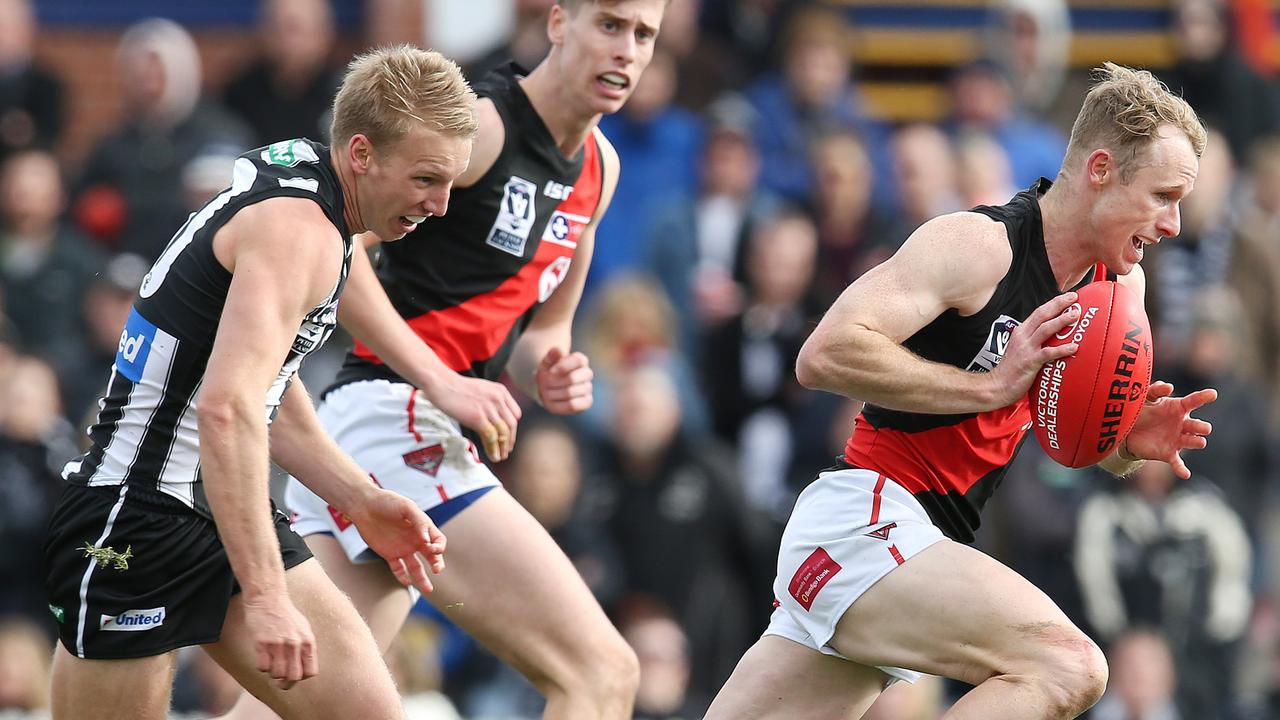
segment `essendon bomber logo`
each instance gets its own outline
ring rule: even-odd
[[[439,444],[417,449],[403,455],[406,466],[435,477],[443,460],[445,453],[444,447]]]
[[[538,188],[534,183],[514,175],[507,181],[504,190],[504,195],[499,207],[497,216],[486,240],[487,244],[518,257],[522,256],[536,218],[536,207],[534,201]]]
[[[1021,322],[1007,315],[1000,315],[992,324],[987,338],[982,348],[965,369],[970,372],[979,371],[991,371],[998,365],[1006,350],[1013,329]]]

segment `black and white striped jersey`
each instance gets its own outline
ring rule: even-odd
[[[232,185],[188,218],[147,274],[121,335],[105,398],[99,401],[100,412],[88,433],[93,445],[85,455],[67,464],[62,474],[68,482],[89,486],[140,485],[164,492],[211,518],[201,482],[196,410],[204,374],[233,275],[213,255],[213,237],[238,210],[269,198],[285,196],[307,198],[320,205],[343,239],[346,258],[327,298],[310,311],[299,328],[292,347],[263,403],[268,423],[304,357],[324,343],[336,326],[338,300],[350,267],[353,240],[345,220],[343,194],[325,146],[302,138],[280,142],[242,155],[235,161]],[[313,239],[299,236],[299,253],[309,251],[301,245]],[[288,268],[281,268],[281,281],[288,281]]]

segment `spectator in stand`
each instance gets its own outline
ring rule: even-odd
[[[1173,4],[1173,34],[1178,58],[1174,65],[1159,75],[1173,92],[1179,93],[1197,110],[1207,126],[1219,128],[1225,135],[1235,157],[1248,158],[1252,144],[1263,136],[1280,130],[1280,103],[1274,86],[1255,72],[1240,56],[1231,38],[1230,9],[1224,0],[1176,0]]]
[[[710,129],[701,155],[701,185],[691,194],[668,198],[668,203],[657,211],[647,244],[646,270],[659,280],[675,311],[681,344],[695,361],[701,352],[704,334],[741,310],[744,249],[753,231],[781,209],[781,200],[759,187],[760,159],[754,143],[755,110],[738,96],[724,96],[710,108]]]
[[[885,242],[893,222],[872,203],[873,169],[861,136],[848,131],[839,131],[822,136],[814,145],[813,157],[817,178],[811,202],[819,234],[818,267],[815,283],[816,299],[822,306],[828,306],[854,279],[889,257],[903,238],[898,238],[892,243]]]
[[[1005,203],[1021,189],[1015,185],[1009,156],[1003,147],[987,134],[979,132],[960,133],[953,142],[956,157],[957,183],[962,205],[966,207],[981,205],[999,206]]]
[[[507,41],[464,66],[465,75],[472,80],[481,78],[491,70],[512,61],[522,68],[533,68],[546,56],[550,46],[546,30],[548,13],[555,0],[514,0],[514,26]]]
[[[696,115],[673,104],[678,82],[675,60],[672,54],[658,47],[634,92],[620,112],[602,117],[600,127],[618,152],[619,160],[626,169],[620,176],[608,213],[600,221],[599,234],[608,240],[595,247],[587,280],[587,293],[597,290],[616,272],[637,270],[644,261],[644,244],[653,229],[653,208],[670,196],[687,197],[695,191],[697,183],[697,160],[704,142],[702,123]]]
[[[1193,474],[1213,481],[1221,490],[1227,502],[1241,517],[1253,548],[1263,541],[1262,526],[1267,508],[1278,497],[1275,490],[1280,488],[1280,467],[1276,436],[1268,424],[1269,396],[1245,376],[1241,360],[1246,343],[1242,309],[1239,297],[1231,287],[1217,285],[1202,290],[1192,302],[1193,316],[1183,379],[1172,381],[1185,390],[1213,387],[1219,391],[1218,400],[1202,411],[1201,417],[1215,427],[1216,440],[1201,452],[1189,454],[1187,463]]]
[[[643,276],[618,276],[600,290],[586,320],[588,328],[585,343],[593,368],[593,405],[577,417],[577,423],[594,442],[607,434],[614,415],[618,380],[636,366],[647,363],[661,363],[668,369],[679,391],[681,414],[687,427],[701,433],[710,431],[710,421],[705,398],[697,383],[695,367],[683,350],[678,335],[675,309],[654,280]]]
[[[65,458],[75,454],[71,425],[63,420],[56,376],[50,366],[35,357],[21,356],[11,362],[0,382],[0,547],[10,550],[0,555],[0,574],[5,580],[0,596],[0,614],[23,614],[30,618],[44,620],[49,614],[43,586],[43,555],[30,549],[38,548],[47,530],[50,512],[62,483],[58,475]]]
[[[916,124],[901,128],[892,136],[891,149],[894,176],[900,193],[901,207],[896,224],[880,242],[896,248],[923,223],[936,216],[965,209],[959,194],[955,153],[947,136],[936,125]]]
[[[816,174],[810,159],[811,139],[832,131],[847,130],[859,132],[866,140],[878,177],[884,177],[889,162],[882,150],[886,134],[882,126],[865,117],[862,101],[853,83],[853,69],[847,43],[847,29],[841,15],[835,10],[814,5],[796,12],[783,32],[781,72],[766,75],[747,89],[746,96],[757,112],[756,142],[762,157],[761,183],[768,189],[793,202],[801,203],[812,194]],[[889,187],[877,185],[874,192],[878,204],[887,204],[892,195]]]
[[[1029,186],[1041,177],[1056,178],[1066,150],[1067,137],[1056,128],[1029,116],[1017,106],[1010,82],[997,64],[989,60],[980,60],[959,68],[952,76],[950,83],[951,112],[942,125],[945,132],[954,140],[968,133],[986,134],[1003,147],[1010,163],[1013,183],[1019,189]]]
[[[1256,376],[1265,388],[1272,402],[1270,414],[1273,429],[1280,429],[1280,243],[1275,242],[1280,233],[1280,136],[1272,136],[1256,143],[1251,156],[1248,187],[1240,214],[1228,283],[1240,294],[1245,312],[1245,322],[1252,352],[1244,361],[1248,373]]]
[[[632,596],[620,607],[617,623],[624,638],[636,653],[640,664],[640,682],[636,699],[634,720],[691,720],[699,715],[689,706],[688,691],[691,672],[689,641],[684,631],[668,609],[659,602],[643,596]]]
[[[76,346],[72,352],[60,358],[60,377],[64,390],[66,417],[78,428],[92,422],[98,410],[97,400],[105,395],[106,381],[99,369],[112,364],[119,348],[120,337],[144,276],[151,264],[134,254],[121,254],[109,260],[93,278],[85,291],[75,337]],[[87,450],[88,436],[79,434],[80,451]]]
[[[341,70],[333,61],[335,30],[330,0],[263,0],[259,30],[259,55],[231,81],[224,91],[223,100],[227,108],[240,116],[253,130],[252,145],[264,145],[301,136],[327,142],[330,104],[341,80]]]
[[[1155,627],[1169,642],[1178,670],[1177,705],[1183,716],[1200,720],[1218,720],[1230,706],[1239,644],[1253,607],[1249,581],[1253,553],[1240,517],[1226,504],[1217,488],[1199,477],[1180,482],[1168,463],[1147,462],[1113,492],[1096,494],[1085,503],[1079,518],[1075,558],[1089,623],[1104,640],[1114,640],[1131,627]]]
[[[34,60],[33,51],[37,30],[34,10],[29,0],[0,0],[0,160],[17,150],[35,147],[54,149],[61,139],[64,127],[64,86],[62,80],[44,69]]]
[[[19,711],[23,713],[37,713],[39,717],[48,711],[50,694],[51,654],[53,643],[33,620],[11,616],[0,619],[0,716],[11,717],[9,711]]]
[[[1067,66],[1069,61],[1072,31],[1070,13],[1066,0],[995,0],[982,37],[982,54],[992,59],[1009,82],[1016,106],[1030,117],[1048,122],[1059,128],[1070,128],[1086,88],[1068,82]]]
[[[652,596],[670,608],[689,637],[693,667],[689,693],[692,707],[701,713],[732,670],[738,657],[762,631],[770,608],[767,572],[771,572],[766,542],[758,535],[763,525],[744,502],[733,458],[725,447],[701,433],[688,432],[683,424],[675,385],[667,368],[647,361],[617,376],[610,437],[601,455],[601,469],[594,478],[600,493],[597,509],[609,534],[621,553],[628,591]]]
[[[78,318],[85,287],[102,266],[99,254],[80,233],[63,220],[65,196],[60,168],[53,155],[44,150],[26,149],[11,155],[0,164],[0,286],[3,290],[3,305],[18,334],[21,345],[28,351],[53,359],[68,357],[73,349],[79,330]]]
[[[1110,676],[1107,691],[1089,716],[1098,720],[1180,720],[1193,717],[1180,715],[1174,701],[1174,692],[1177,686],[1177,673],[1169,646],[1159,634],[1143,630],[1133,630],[1125,633],[1114,642],[1108,654]]]
[[[816,310],[811,300],[817,252],[817,231],[807,215],[787,212],[763,224],[752,237],[747,260],[747,300],[743,311],[710,333],[703,359],[703,383],[712,412],[713,426],[718,438],[737,450],[744,496],[757,512],[775,518],[778,536],[798,492],[791,481],[806,482],[814,465],[831,461],[823,430],[830,422],[835,403],[833,396],[804,389],[795,379],[794,368],[800,349],[812,328]]]
[[[98,144],[89,157],[80,182],[75,207],[76,218],[101,242],[122,251],[135,252],[152,261],[168,242],[174,229],[181,226],[191,211],[190,196],[182,180],[189,165],[209,156],[233,158],[253,145],[248,128],[220,107],[200,102],[201,62],[192,37],[176,23],[163,19],[148,19],[131,26],[122,36],[117,53],[117,70],[127,115],[119,127]],[[95,214],[97,207],[115,205],[119,212]]]
[[[1182,202],[1182,226],[1179,235],[1165,239],[1144,265],[1148,275],[1146,302],[1156,344],[1160,351],[1156,360],[1162,370],[1168,369],[1180,373],[1185,367],[1193,322],[1193,307],[1196,297],[1206,288],[1226,282],[1233,265],[1242,260],[1251,265],[1261,259],[1253,249],[1237,239],[1238,209],[1232,205],[1236,187],[1234,166],[1230,149],[1221,133],[1211,130],[1201,160],[1195,191]],[[1242,347],[1241,360],[1249,366],[1247,373],[1256,371],[1256,348]],[[1239,268],[1250,275],[1267,267],[1264,262],[1261,267]],[[1239,279],[1245,286],[1253,283],[1242,275]],[[1239,339],[1248,343],[1247,334]]]

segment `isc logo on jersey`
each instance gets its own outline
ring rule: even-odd
[[[116,615],[100,615],[100,630],[107,631],[141,631],[150,630],[163,624],[166,616],[166,607],[128,610]]]
[[[1001,315],[992,324],[988,336],[981,349],[966,368],[968,372],[981,371],[992,371],[999,363],[1007,347],[1013,329],[1021,322],[1007,315]]]
[[[534,202],[538,189],[534,183],[517,176],[511,176],[504,188],[504,196],[499,207],[497,216],[486,240],[487,244],[518,257],[522,256],[536,217],[536,208]]]
[[[139,314],[135,307],[130,313],[120,337],[115,364],[120,373],[135,383],[140,381],[156,337],[157,327]]]

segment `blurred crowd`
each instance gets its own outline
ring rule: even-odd
[[[1088,78],[1087,65],[1071,60],[1070,7],[1062,0],[993,0],[973,59],[946,70],[946,114],[936,122],[890,122],[868,105],[849,46],[850,21],[843,4],[793,0],[672,0],[653,61],[624,110],[600,123],[622,158],[623,174],[599,238],[575,339],[595,368],[595,405],[567,422],[527,409],[515,455],[496,469],[508,489],[559,541],[640,657],[642,676],[636,717],[661,720],[697,718],[767,621],[778,538],[797,492],[840,453],[858,403],[803,389],[794,379],[794,359],[817,318],[848,283],[885,258],[924,220],[941,213],[1002,202],[1041,176],[1054,177]],[[1156,338],[1156,375],[1185,391],[1215,386],[1221,398],[1202,413],[1215,426],[1209,448],[1186,458],[1195,477],[1180,482],[1165,464],[1150,463],[1127,479],[1059,467],[1028,442],[986,514],[979,545],[1036,583],[1109,652],[1111,687],[1089,716],[1098,720],[1248,720],[1280,716],[1280,456],[1280,91],[1273,67],[1242,51],[1228,0],[1170,0],[1171,63],[1152,69],[1195,107],[1211,130],[1195,190],[1182,204],[1182,233],[1147,254],[1148,306]],[[43,599],[39,551],[62,465],[79,450],[141,277],[189,213],[229,183],[232,158],[251,148],[296,135],[325,140],[327,109],[349,51],[378,41],[394,23],[394,3],[366,1],[367,28],[338,27],[328,0],[264,0],[253,55],[215,84],[203,74],[199,30],[157,17],[110,30],[122,113],[80,158],[66,153],[70,84],[41,60],[42,35],[31,0],[0,0],[0,572],[0,718],[46,711],[52,621]],[[388,656],[414,718],[525,718],[542,712],[534,690],[423,604]],[[463,59],[472,78],[509,57],[530,68],[546,53],[545,17],[552,0],[483,1],[461,19],[445,11],[452,0],[419,0],[417,16],[434,20],[417,42],[440,45],[493,14],[501,31]],[[173,712],[190,718],[217,714],[235,698],[235,684],[200,651],[185,650]],[[867,716],[884,720],[933,720],[963,688],[930,679],[888,691]],[[346,348],[340,336],[304,370],[311,388],[324,388]]]

